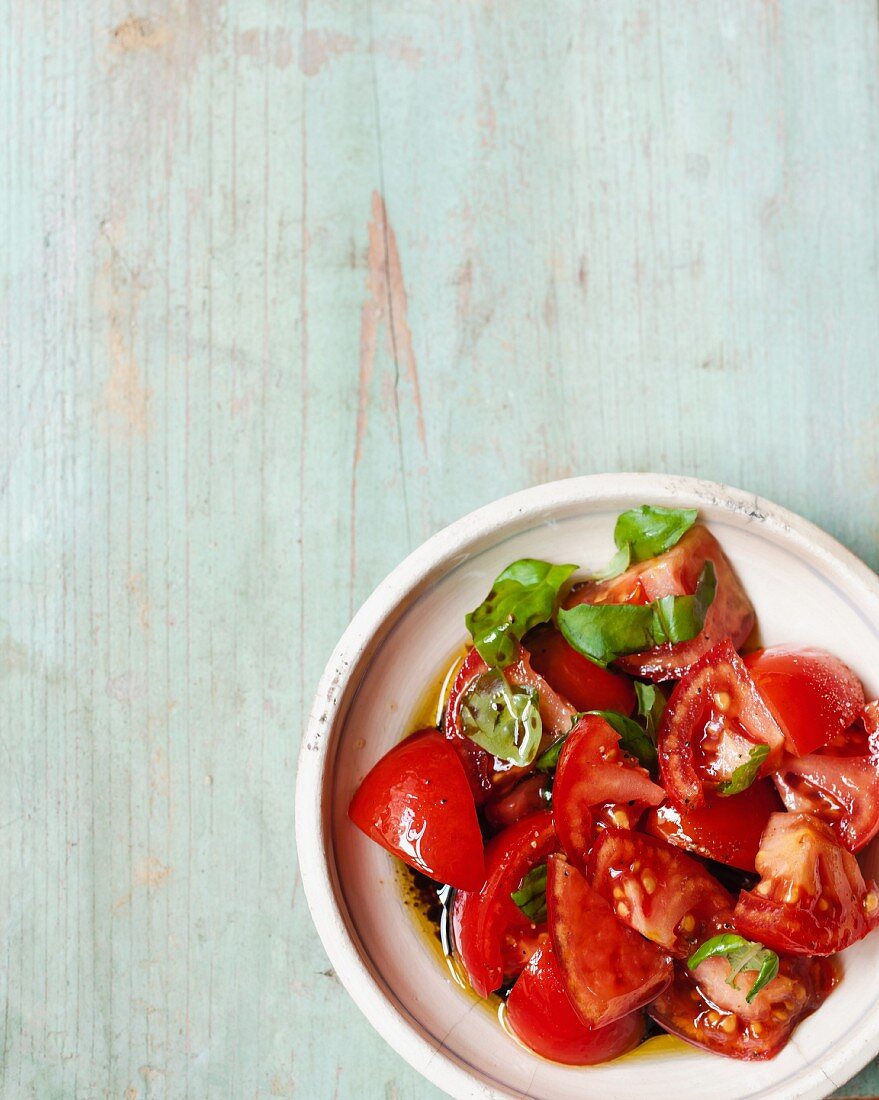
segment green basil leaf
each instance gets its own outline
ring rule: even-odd
[[[643,505],[618,515],[613,536],[618,551],[607,568],[599,577],[605,579],[615,576],[627,569],[632,562],[639,562],[656,556],[673,547],[694,524],[697,517],[696,509],[669,509],[658,506]]]
[[[638,715],[644,719],[647,734],[655,744],[657,740],[658,729],[667,703],[666,697],[656,685],[635,681],[634,686],[636,692]]]
[[[558,764],[560,754],[569,734],[564,734],[551,744],[537,759],[535,763],[535,768],[540,771],[545,772],[550,772],[554,771]]]
[[[551,620],[561,587],[578,567],[574,565],[557,565],[534,559],[521,559],[511,564],[496,578],[489,594],[483,602],[465,617],[465,623],[480,654],[490,667],[504,668],[517,659],[518,644],[529,629]]]
[[[540,744],[542,729],[537,689],[511,686],[499,670],[490,669],[476,678],[463,699],[460,712],[463,733],[481,747],[499,758],[520,766],[527,766],[533,761]]]
[[[546,890],[547,878],[547,865],[543,863],[534,867],[524,876],[518,890],[511,894],[511,898],[517,906],[533,923],[538,924],[546,920],[547,916]]]
[[[617,604],[595,605],[584,603],[567,610],[560,610],[557,617],[559,628],[568,643],[575,649],[601,667],[605,667],[618,656],[652,648],[653,644],[651,628],[653,613],[652,605],[637,605]]]
[[[750,752],[749,759],[744,763],[735,768],[729,780],[722,782],[718,787],[717,793],[722,797],[728,797],[742,792],[751,786],[756,779],[763,763],[769,755],[769,746],[765,744],[754,745]]]
[[[749,1004],[759,992],[777,975],[779,968],[779,958],[775,952],[764,947],[762,943],[747,940],[736,934],[723,934],[712,938],[702,944],[687,960],[688,968],[692,970],[708,958],[720,956],[728,958],[730,965],[730,973],[726,983],[735,987],[738,974],[744,971],[758,974],[745,997]]]
[[[637,758],[644,768],[655,774],[658,767],[657,753],[655,745],[644,728],[631,718],[614,711],[604,711],[596,710],[588,713],[600,716],[611,725],[620,738],[620,746],[631,755]]]
[[[702,629],[708,609],[716,596],[716,575],[712,561],[705,561],[699,577],[695,593],[691,596],[667,596],[654,601],[652,605],[656,610],[656,619],[654,625],[655,644],[676,643],[689,640],[697,635]]]
[[[570,729],[555,740],[548,747],[537,759],[535,763],[535,769],[548,773],[554,771],[558,764],[561,751],[571,732],[586,712],[577,712],[572,716]]]
[[[687,641],[698,635],[704,626],[705,617],[716,592],[716,577],[713,563],[705,561],[694,595],[668,596],[644,605],[622,604],[579,604],[568,610],[563,609],[558,612],[557,619],[560,631],[571,646],[599,666],[605,667],[616,658],[625,654],[641,652],[663,644]]]

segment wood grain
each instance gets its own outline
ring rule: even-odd
[[[352,610],[409,550],[451,519],[510,490],[577,472],[654,469],[702,475],[750,488],[810,516],[879,567],[879,413],[877,11],[867,0],[582,2],[366,0],[85,0],[5,0],[0,9],[3,231],[0,585],[0,862],[5,949],[0,1087],[3,1097],[436,1097],[355,1011],[322,955],[295,873],[292,792],[301,722],[321,668]],[[879,1071],[871,1068],[840,1094],[876,1095]]]

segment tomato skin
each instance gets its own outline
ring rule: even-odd
[[[721,639],[730,638],[735,649],[744,644],[755,623],[754,609],[718,542],[705,527],[698,524],[689,530],[675,546],[657,557],[637,564],[619,576],[603,582],[588,582],[575,588],[565,603],[566,608],[581,603],[646,603],[667,595],[693,594],[704,563],[710,560],[714,565],[717,583],[715,598],[708,610],[702,632],[690,641],[660,646],[642,653],[623,656],[615,662],[618,668],[632,675],[659,681],[678,679]]]
[[[611,907],[588,883],[585,877],[561,855],[555,854],[547,860],[547,902],[552,943],[567,994],[582,1022],[593,1028],[605,1026],[647,1004],[671,979],[671,959],[617,920]]]
[[[611,1060],[636,1047],[644,1034],[644,1018],[642,1013],[631,1013],[604,1027],[593,1029],[583,1024],[566,992],[561,972],[550,943],[535,952],[515,984],[506,1003],[506,1019],[513,1031],[531,1049],[545,1058],[567,1065],[590,1065]]]
[[[469,651],[454,681],[445,711],[443,731],[461,757],[477,805],[481,805],[498,786],[512,785],[531,769],[518,767],[489,753],[463,734],[461,722],[461,707],[474,681],[489,668],[475,648]],[[511,684],[536,688],[539,694],[539,707],[545,734],[549,737],[568,731],[575,712],[568,702],[560,696],[531,668],[527,652],[522,649],[518,661],[504,669],[504,673]]]
[[[559,632],[551,627],[540,627],[526,636],[525,645],[530,653],[532,668],[544,678],[551,687],[571,703],[578,711],[612,710],[629,716],[635,707],[635,694],[632,684],[626,677],[599,666],[573,649]]]
[[[553,786],[553,810],[559,839],[569,859],[583,871],[592,840],[593,811],[608,803],[618,807],[617,815],[624,814],[632,825],[648,805],[657,806],[665,796],[663,789],[653,782],[646,770],[620,748],[620,735],[599,715],[586,714],[580,720],[565,742],[560,755]]]
[[[466,889],[478,889],[485,877],[482,840],[474,803],[467,778],[458,756],[445,738],[437,730],[425,730],[411,735],[383,756],[361,782],[350,804],[348,812],[350,820],[368,836],[409,865],[436,880]]]
[[[681,808],[667,802],[649,811],[643,823],[647,831],[670,844],[724,864],[753,873],[761,836],[771,814],[781,809],[781,802],[771,779],[759,779],[739,795],[721,797],[707,792],[704,805]]]
[[[674,980],[648,1008],[649,1015],[664,1029],[696,1046],[718,1054],[744,1060],[765,1060],[773,1057],[784,1047],[797,1023],[820,1005],[839,979],[832,961],[825,959],[781,959],[779,973],[748,1005],[744,994],[749,985],[739,977],[736,990],[724,982],[729,973],[729,963],[716,957],[701,964],[694,973],[689,972],[685,963],[676,963]]]
[[[830,740],[850,727],[864,708],[865,700],[862,685],[852,670],[838,658],[821,649],[778,646],[751,652],[744,660],[754,682],[784,732],[787,751],[794,756],[805,756],[827,744]]]
[[[589,857],[589,875],[594,889],[604,897],[613,908],[619,920],[678,958],[687,958],[699,944],[714,935],[732,930],[733,897],[701,864],[680,850],[644,834],[607,828],[596,840]]]
[[[753,889],[740,894],[734,913],[735,928],[743,935],[780,952],[811,956],[830,955],[843,950],[860,939],[879,923],[879,889],[874,882],[865,883],[855,858],[839,844],[827,825],[812,815],[804,813],[779,813],[772,815],[763,836],[755,865],[762,881]]]
[[[532,926],[511,899],[528,870],[545,860],[558,846],[551,813],[545,811],[519,820],[489,841],[485,849],[485,881],[479,890],[457,891],[452,910],[452,923],[455,947],[463,963],[472,987],[479,996],[486,997],[501,986],[505,975],[518,972],[529,959],[519,947],[528,932],[539,932],[539,926]]]
[[[659,732],[658,749],[661,777],[670,802],[681,807],[702,806],[706,792],[730,777],[736,766],[746,761],[754,746],[765,744],[771,749],[760,770],[760,775],[772,774],[781,761],[784,736],[730,641],[725,639],[703,655],[675,687],[664,713]]]

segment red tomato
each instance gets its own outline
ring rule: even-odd
[[[472,987],[483,998],[501,986],[505,976],[518,973],[530,956],[523,947],[535,931],[539,939],[539,928],[531,924],[511,899],[511,894],[518,889],[525,874],[559,847],[550,812],[542,812],[520,820],[489,841],[485,850],[486,878],[480,890],[457,891],[452,911],[452,922],[455,947],[465,967]],[[533,941],[532,950],[538,945]]]
[[[485,877],[482,840],[473,799],[465,772],[455,751],[437,730],[427,730],[412,734],[381,758],[362,781],[349,806],[349,817],[364,833],[409,865],[438,881],[467,889],[478,889]]]
[[[548,795],[550,788],[550,778],[542,774],[533,774],[522,780],[513,787],[493,793],[486,802],[483,810],[485,819],[495,832],[509,826],[521,818],[548,808]]]
[[[609,803],[613,805],[618,824],[634,824],[646,806],[659,804],[665,796],[663,789],[652,782],[646,770],[620,748],[620,736],[601,716],[587,714],[582,717],[565,742],[560,755],[553,786],[553,810],[559,839],[569,859],[582,870],[592,841],[593,809]]]
[[[869,735],[862,728],[854,727],[817,752],[801,758],[786,755],[781,767],[773,778],[786,808],[793,812],[808,812],[827,823],[840,841],[850,852],[860,851],[879,831],[879,737]]]
[[[781,730],[758,692],[745,667],[729,640],[723,640],[703,656],[676,686],[670,698],[660,727],[658,753],[663,784],[672,803],[684,807],[700,806],[704,801],[705,793],[731,777],[736,768],[747,762],[753,748],[768,744],[770,751],[760,770],[761,775],[771,774],[780,763],[784,738]]]
[[[852,670],[839,659],[821,649],[779,646],[757,651],[745,657],[745,663],[755,684],[784,732],[787,751],[795,756],[804,756],[821,747],[851,726],[863,709],[865,702],[862,686]]]
[[[862,718],[863,724],[867,734],[871,736],[875,734],[879,733],[879,700],[875,700],[870,702],[865,706]]]
[[[616,578],[602,582],[590,582],[576,587],[566,602],[566,608],[581,603],[646,603],[668,595],[693,594],[705,562],[710,560],[714,565],[717,584],[715,597],[707,613],[702,633],[689,641],[664,645],[641,653],[618,658],[616,665],[630,674],[660,681],[679,678],[721,639],[731,638],[735,649],[743,644],[755,624],[754,610],[721,547],[705,527],[696,524],[674,547],[657,557],[637,564]]]
[[[489,669],[475,647],[467,655],[454,681],[444,716],[444,734],[456,748],[464,764],[476,802],[481,805],[496,786],[511,783],[530,771],[495,757],[464,735],[461,725],[461,706],[475,680]],[[504,670],[507,679],[514,685],[532,687],[538,691],[540,713],[547,740],[569,730],[575,713],[574,709],[545,682],[530,666],[527,652],[522,650],[518,661]]]
[[[595,841],[589,859],[589,869],[593,887],[612,905],[619,920],[679,958],[687,958],[700,943],[714,935],[732,930],[733,898],[704,866],[681,851],[647,835],[608,828]]]
[[[670,958],[619,922],[607,902],[590,887],[585,877],[559,854],[548,858],[547,900],[552,941],[567,993],[582,1021],[593,1029],[609,1024],[648,1003],[671,980]]]
[[[647,831],[671,844],[724,864],[753,872],[761,835],[771,814],[782,808],[771,779],[759,779],[740,794],[728,797],[707,794],[702,806],[681,809],[667,802],[650,811],[643,822]]]
[[[697,1046],[719,1054],[746,1060],[770,1059],[784,1046],[797,1023],[821,1004],[838,980],[831,961],[824,959],[797,960],[781,959],[779,974],[748,1004],[745,996],[756,975],[746,972],[739,975],[735,989],[725,983],[731,969],[727,960],[715,958],[705,961],[691,974],[683,963],[676,964],[674,980],[647,1009],[652,1018],[666,1030]]]
[[[551,946],[547,945],[535,952],[515,984],[506,1003],[506,1019],[515,1034],[530,1048],[543,1057],[568,1065],[589,1065],[611,1060],[636,1047],[644,1034],[643,1013],[631,1013],[604,1027],[592,1029],[582,1023],[565,990],[561,972]]]
[[[743,935],[778,951],[799,955],[829,955],[844,949],[861,938],[879,923],[879,889],[874,882],[865,883],[855,858],[838,844],[830,828],[812,815],[803,813],[779,813],[772,815],[763,837],[755,865],[762,881],[751,891],[741,893],[734,914],[735,928]]]
[[[531,667],[579,711],[600,710],[614,710],[629,716],[635,705],[635,694],[631,682],[624,676],[602,668],[573,649],[558,631],[550,627],[541,627],[526,636],[525,644],[531,656]]]

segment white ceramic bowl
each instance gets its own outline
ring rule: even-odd
[[[463,615],[479,603],[494,577],[510,561],[525,556],[578,563],[586,570],[605,565],[611,554],[613,521],[621,510],[644,503],[698,508],[736,568],[756,608],[763,643],[815,644],[833,651],[854,667],[871,695],[879,694],[879,578],[831,537],[798,516],[748,493],[700,480],[649,474],[621,474],[575,478],[544,485],[504,498],[459,520],[423,544],[382,582],[357,613],[332,656],[321,680],[302,746],[297,784],[296,831],[302,878],[315,923],[337,975],[378,1032],[410,1064],[453,1097],[527,1097],[550,1100],[590,1096],[623,1100],[648,1089],[652,1098],[824,1097],[879,1052],[879,932],[844,953],[844,979],[825,1004],[797,1028],[791,1041],[775,1059],[761,1063],[735,1062],[689,1048],[586,1068],[564,1067],[538,1058],[509,1038],[490,1014],[452,982],[402,902],[392,858],[348,823],[345,810],[361,777],[408,730],[425,688],[465,639]],[[869,875],[878,874],[876,846],[863,862]]]

